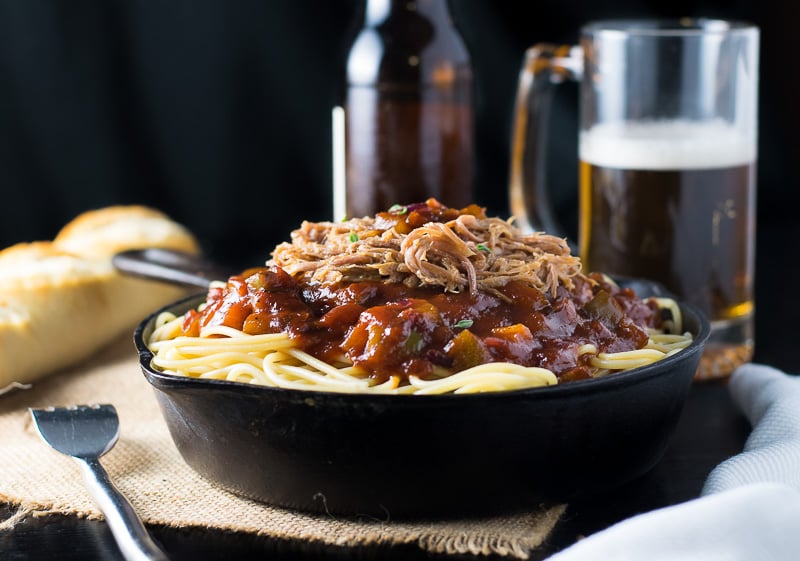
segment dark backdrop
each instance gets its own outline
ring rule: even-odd
[[[83,210],[118,203],[141,203],[159,207],[195,231],[210,256],[233,265],[255,265],[303,219],[330,219],[330,111],[349,37],[361,10],[360,0],[250,0],[90,1],[0,0],[0,188],[3,194],[0,245],[52,237],[60,226]],[[526,47],[539,41],[574,42],[580,24],[600,17],[701,16],[747,19],[762,26],[759,222],[789,220],[800,199],[792,165],[799,155],[793,132],[800,124],[796,73],[797,45],[791,43],[797,20],[793,1],[619,1],[613,5],[585,0],[453,0],[452,9],[472,53],[477,81],[477,145],[478,201],[497,214],[508,214],[506,193],[511,115],[518,69]],[[553,176],[559,204],[565,215],[574,216],[576,138],[575,92],[567,87],[554,103]]]

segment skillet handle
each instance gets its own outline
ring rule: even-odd
[[[81,466],[85,482],[92,497],[103,513],[119,548],[124,558],[128,561],[169,561],[165,553],[152,539],[130,503],[113,484],[105,470],[97,459],[91,458],[75,458]]]
[[[208,289],[210,283],[215,280],[226,281],[231,274],[220,266],[193,255],[182,252],[171,250],[150,248],[130,250],[118,253],[112,257],[112,263],[117,270],[126,275],[173,284]]]

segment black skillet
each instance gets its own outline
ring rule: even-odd
[[[293,390],[178,377],[153,370],[147,344],[157,312],[144,320],[133,333],[143,373],[153,388],[174,441],[185,461],[207,480],[234,493],[279,506],[310,511],[384,518],[487,515],[530,508],[544,501],[566,501],[611,489],[646,473],[660,460],[678,421],[710,327],[694,307],[680,303],[685,328],[695,336],[690,347],[655,364],[601,378],[550,387],[472,395],[414,396],[358,395]],[[163,308],[178,315],[198,305],[206,297],[202,293]]]

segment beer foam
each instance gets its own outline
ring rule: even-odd
[[[703,169],[738,166],[754,162],[756,158],[755,134],[746,135],[729,124],[719,121],[706,122],[674,121],[641,121],[643,122],[607,123],[598,125],[580,134],[579,152],[581,160],[597,166],[620,169],[653,170]]]

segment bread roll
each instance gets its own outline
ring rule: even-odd
[[[116,272],[111,263],[111,257],[121,250],[154,247],[179,250],[195,254],[200,250],[196,239],[188,230],[159,211],[141,206],[116,206],[84,213],[64,227],[52,242],[21,243],[0,252],[0,390],[14,383],[29,383],[87,358],[134,326],[148,314],[185,293],[184,289],[156,282],[126,277]]]

